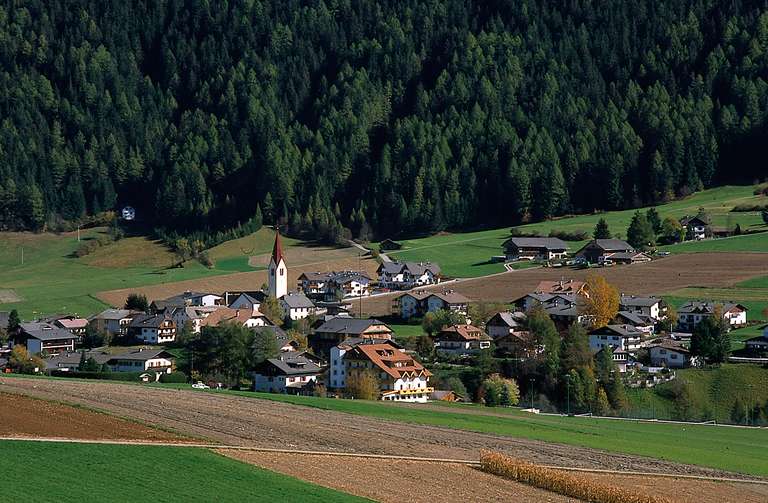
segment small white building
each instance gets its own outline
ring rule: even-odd
[[[64,352],[69,352],[74,351],[76,342],[78,337],[66,329],[43,322],[35,322],[31,323],[22,323],[19,334],[14,337],[15,341],[24,345],[31,354],[44,353],[54,355]]]
[[[253,374],[253,391],[276,393],[299,394],[306,394],[310,392],[322,372],[321,368],[312,360],[307,357],[304,352],[283,352],[277,357],[266,360],[256,368]]]
[[[177,331],[175,322],[170,317],[163,314],[143,314],[135,317],[131,322],[128,328],[128,334],[148,344],[163,344],[175,341]]]
[[[650,317],[656,321],[661,321],[666,317],[667,311],[667,305],[661,298],[652,296],[638,296],[621,294],[619,304],[620,310]]]
[[[225,307],[220,307],[213,312],[201,321],[201,327],[213,326],[217,326],[223,323],[234,323],[244,327],[251,328],[272,325],[273,323],[262,313],[258,311],[252,311],[249,309],[233,309]]]
[[[612,347],[614,351],[618,350],[625,351],[631,354],[640,349],[643,336],[643,332],[630,325],[607,325],[589,333],[589,339],[590,349],[597,352],[605,347]]]
[[[238,295],[237,298],[228,305],[231,309],[249,309],[252,311],[258,311],[266,295],[261,292],[255,293],[249,293],[243,292]]]
[[[436,335],[435,340],[438,352],[445,354],[462,355],[476,354],[483,350],[490,349],[492,340],[487,334],[478,328],[471,325],[463,324],[461,325],[454,325],[444,328]]]
[[[140,372],[153,371],[157,373],[172,373],[175,358],[172,354],[164,350],[150,349],[140,348],[140,349],[113,356],[106,362],[113,372]]]
[[[377,270],[379,286],[386,289],[401,290],[410,289],[416,287],[440,283],[441,279],[441,269],[437,264],[426,262],[383,262]]]
[[[664,340],[659,344],[649,347],[651,366],[665,366],[669,368],[683,368],[688,367],[697,363],[697,357],[693,357],[688,349],[680,344],[670,340]]]
[[[517,311],[515,312],[505,311],[495,314],[486,324],[486,330],[489,336],[494,340],[513,334],[522,332],[526,330],[525,325],[526,317],[525,313]]]
[[[452,290],[445,290],[441,292],[433,292],[422,290],[414,290],[396,297],[393,302],[393,311],[398,314],[403,319],[407,319],[424,316],[427,312],[435,312],[439,310],[446,310],[459,313],[466,316],[470,299]]]
[[[717,312],[721,313],[723,319],[727,321],[730,328],[738,328],[747,325],[747,308],[741,304],[729,302],[691,301],[686,303],[678,309],[678,326],[680,330],[692,332],[701,321],[706,318],[712,316]]]
[[[112,335],[121,336],[127,333],[128,327],[135,316],[142,313],[125,309],[107,309],[89,319],[93,323],[97,331],[102,332],[106,332]]]
[[[300,320],[306,318],[315,314],[316,308],[313,302],[303,293],[289,292],[278,300],[284,317],[293,320]]]

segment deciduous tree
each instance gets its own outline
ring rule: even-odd
[[[618,290],[606,280],[603,276],[595,275],[590,275],[586,281],[588,296],[584,301],[581,309],[583,314],[589,316],[593,327],[598,328],[603,327],[613,320],[618,312],[620,297]]]

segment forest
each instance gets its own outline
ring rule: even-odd
[[[750,182],[766,175],[763,159],[768,106],[768,7],[763,0],[638,0],[631,2],[508,0],[407,0],[392,2],[333,0],[170,0],[124,2],[112,0],[5,0],[0,9],[0,229],[52,229],[130,204],[150,227],[177,234],[222,231],[253,220],[284,224],[295,234],[339,232],[370,238],[541,220],[568,213],[636,207],[669,200],[716,184]]]

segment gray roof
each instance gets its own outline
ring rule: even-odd
[[[329,333],[352,334],[360,334],[364,332],[373,325],[385,325],[382,321],[375,319],[361,319],[341,316],[343,317],[336,317],[328,320],[315,330],[318,333]]]
[[[354,347],[361,344],[388,344],[394,347],[399,349],[403,349],[404,347],[392,339],[376,338],[368,338],[350,337],[345,340],[338,346],[345,346]]]
[[[596,239],[589,242],[586,246],[595,245],[600,248],[606,251],[618,251],[633,250],[634,248],[625,241],[618,239]]]
[[[323,371],[317,364],[302,353],[294,354],[291,352],[284,352],[279,357],[267,359],[266,363],[275,367],[279,370],[281,374],[288,375],[297,375],[318,374]]]
[[[128,327],[135,328],[140,328],[144,327],[153,328],[159,328],[162,323],[168,319],[164,314],[140,314],[133,319]]]
[[[547,237],[513,237],[504,242],[504,246],[507,247],[511,244],[519,248],[541,248],[549,250],[568,250],[568,244],[559,238]]]
[[[514,327],[521,326],[524,322],[526,318],[525,313],[519,312],[515,312],[503,311],[505,312],[500,312],[495,315],[488,321],[487,325],[491,325],[494,320],[498,320],[508,327]],[[493,323],[494,326],[497,323]]]
[[[635,326],[644,325],[653,325],[654,323],[650,317],[640,314],[627,311],[620,311],[617,313],[617,317],[620,317],[626,320],[630,324]]]
[[[58,327],[48,323],[40,322],[34,322],[32,323],[22,323],[21,327],[24,333],[33,338],[43,341],[49,340],[72,339],[78,338],[68,330]]]
[[[329,280],[339,284],[344,284],[353,281],[357,281],[361,283],[370,282],[371,278],[366,274],[362,272],[356,271],[344,271],[340,272],[334,272],[329,274]]]
[[[689,314],[693,313],[704,314],[713,314],[716,307],[720,307],[725,313],[736,307],[746,310],[746,307],[740,304],[733,302],[723,302],[701,301],[689,301],[681,306],[678,310],[678,314]]]
[[[171,304],[179,302],[185,302],[185,301],[212,295],[217,297],[222,298],[220,295],[208,292],[200,292],[188,291],[165,299],[165,302]]]
[[[592,331],[590,334],[603,335],[609,334],[613,334],[625,337],[634,337],[641,336],[643,333],[633,326],[625,324],[614,324],[608,325]]]
[[[422,276],[426,271],[430,271],[435,275],[439,274],[441,270],[438,264],[427,262],[383,262],[379,267],[379,271],[383,271],[392,274],[398,274],[404,270],[408,270],[413,276]]]
[[[307,308],[313,308],[314,306],[313,302],[305,295],[302,293],[289,292],[280,299],[282,303],[283,301],[290,309]]]
[[[231,303],[233,303],[239,299],[241,297],[243,297],[246,301],[251,303],[254,304],[261,304],[262,302],[263,301],[255,298],[251,295],[247,293],[242,293]]]
[[[114,320],[119,320],[124,319],[130,317],[133,312],[129,310],[125,309],[107,309],[92,317],[91,319]]]
[[[75,351],[73,352],[63,352],[55,356],[50,357],[45,361],[47,369],[54,370],[63,367],[69,367],[75,365],[79,365],[81,358],[81,351]],[[85,353],[86,359],[92,358],[100,365],[105,363],[113,356],[102,351],[86,351]]]
[[[658,303],[662,302],[662,299],[658,297],[648,296],[642,296],[626,295],[622,294],[620,297],[620,306],[646,307],[650,307]]]
[[[112,356],[109,361],[121,360],[144,361],[156,358],[174,359],[175,356],[163,349],[139,349],[136,350]]]

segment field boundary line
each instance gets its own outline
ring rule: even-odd
[[[248,446],[224,445],[200,443],[165,442],[152,442],[129,440],[82,440],[67,438],[24,437],[6,436],[0,436],[0,441],[23,441],[47,443],[75,443],[111,445],[126,445],[197,448],[220,450],[247,451],[280,454],[304,455],[313,456],[327,456],[374,459],[453,464],[460,464],[474,467],[481,466],[479,461],[463,459],[389,455],[385,454],[289,449]],[[549,465],[541,465],[542,467],[556,470],[626,476],[674,478],[682,479],[737,483],[746,483],[768,486],[768,480],[756,478],[743,478],[721,477],[661,472],[644,472]],[[744,477],[755,477],[746,473]]]

